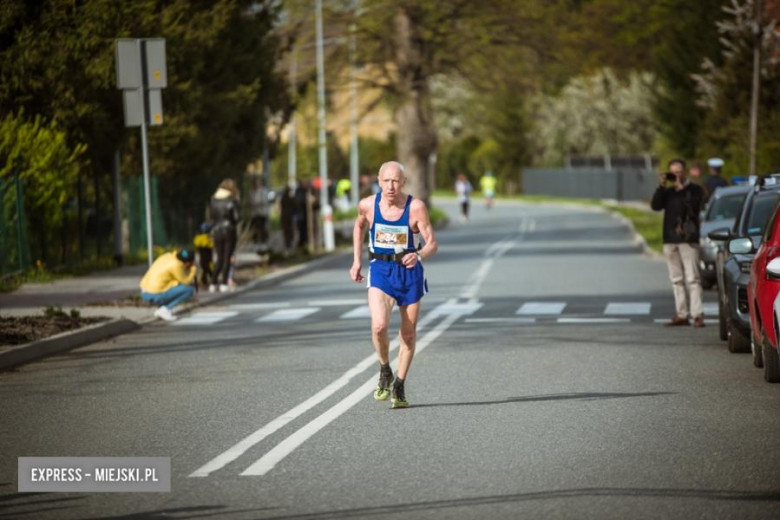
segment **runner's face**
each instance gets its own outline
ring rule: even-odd
[[[401,192],[401,190],[405,184],[405,180],[401,172],[396,169],[388,168],[379,174],[379,182],[382,189],[382,193],[390,199],[395,199]]]

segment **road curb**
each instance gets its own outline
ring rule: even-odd
[[[141,325],[129,319],[120,318],[70,331],[69,331],[13,348],[0,354],[0,371],[8,370],[29,362],[51,355],[67,351],[139,329]]]
[[[13,348],[0,354],[0,371],[6,371],[32,361],[38,360],[47,356],[86,346],[124,333],[136,331],[144,326],[157,322],[157,318],[151,314],[147,317],[135,320],[120,318],[63,333]],[[308,270],[338,259],[342,256],[346,257],[351,251],[345,250],[331,253],[309,261],[280,269],[262,276],[231,292],[221,293],[204,300],[187,303],[177,308],[177,314],[187,313],[197,308],[214,304],[260,287],[269,287],[292,279]]]
[[[644,254],[656,260],[663,260],[664,258],[662,254],[652,249],[642,235],[637,232],[631,220],[620,213],[609,208],[602,208],[615,219],[629,228],[629,232],[633,234],[633,243],[641,248]]]

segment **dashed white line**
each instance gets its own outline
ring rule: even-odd
[[[255,320],[258,322],[277,322],[296,321],[319,311],[321,308],[315,307],[313,308],[303,308],[281,309],[277,310],[270,314]]]

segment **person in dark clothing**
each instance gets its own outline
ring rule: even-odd
[[[690,318],[694,317],[694,327],[704,327],[702,295],[699,267],[699,215],[704,199],[704,190],[686,178],[685,163],[682,159],[674,159],[668,163],[669,172],[662,174],[659,179],[659,185],[652,198],[651,206],[654,211],[664,211],[663,226],[663,249],[673,287],[676,310],[676,315],[664,326],[690,325]]]
[[[721,170],[725,163],[721,158],[710,158],[707,162],[710,170],[709,175],[706,179],[705,183],[709,196],[714,192],[716,188],[721,187],[728,186],[729,184],[727,180],[721,176]]]
[[[280,217],[284,240],[285,246],[285,251],[289,253],[293,246],[294,232],[294,201],[291,187],[287,186],[282,193],[280,204]]]
[[[228,282],[231,258],[235,252],[237,240],[237,226],[240,219],[239,201],[240,195],[235,182],[230,179],[224,179],[210,200],[210,206],[212,226],[212,235],[214,240],[217,257],[215,272],[215,277],[219,282],[219,292],[228,292],[230,288]]]
[[[298,238],[297,247],[302,250],[306,248],[308,244],[308,206],[307,201],[308,195],[308,191],[303,181],[299,181],[293,197],[293,218],[294,224],[298,231]]]

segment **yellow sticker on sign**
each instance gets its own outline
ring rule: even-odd
[[[154,79],[156,80],[160,80],[161,78],[161,71],[157,70],[155,70],[154,73]]]
[[[162,116],[160,113],[156,113],[154,116],[155,122],[157,123],[161,123],[162,121]]]

